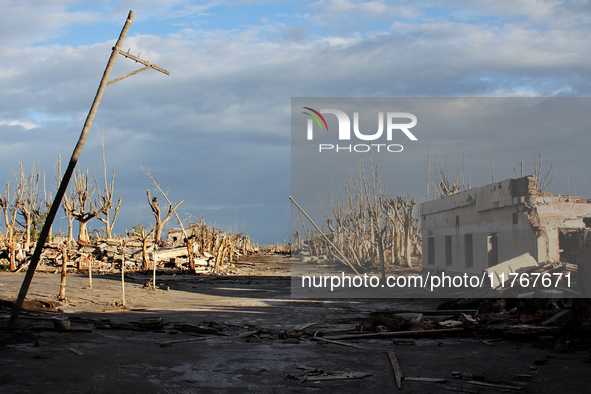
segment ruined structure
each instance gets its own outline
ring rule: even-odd
[[[182,229],[173,229],[168,232],[167,237],[167,242],[172,245],[182,245],[185,239],[185,231],[188,236],[197,235],[201,233],[201,228],[196,225],[191,225],[183,231]]]
[[[530,175],[521,178],[511,179],[465,191],[421,204],[420,209],[422,226],[423,270],[432,272],[443,271],[454,273],[482,273],[485,269],[526,253],[531,254],[539,264],[554,262],[576,263],[581,252],[591,241],[591,236],[587,237],[591,223],[591,202],[577,197],[537,192],[535,177]]]

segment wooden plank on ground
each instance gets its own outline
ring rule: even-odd
[[[329,336],[325,336],[324,338],[333,340],[350,339],[382,339],[402,337],[416,337],[435,336],[443,334],[464,332],[464,328],[453,328],[451,329],[436,329],[432,330],[410,331],[380,332],[382,333],[351,334],[346,334]]]
[[[392,352],[388,352],[388,355],[391,362],[394,374],[395,374],[396,382],[398,389],[401,390],[402,388],[401,384],[404,377],[401,370],[399,363],[394,353]]]

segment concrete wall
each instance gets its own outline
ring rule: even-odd
[[[462,272],[479,273],[488,268],[488,234],[497,233],[498,263],[502,262],[525,253],[530,253],[534,258],[538,259],[538,248],[536,232],[532,227],[526,214],[522,212],[524,207],[520,204],[486,211],[476,211],[474,205],[454,209],[422,216],[423,242],[423,267],[429,269],[443,269],[448,272]],[[466,267],[465,234],[472,234],[472,247],[473,267]],[[446,266],[445,236],[451,236],[451,246],[452,266]],[[433,265],[428,264],[428,237],[433,237],[435,249],[434,255],[435,260]],[[513,225],[513,213],[517,214],[518,223]]]

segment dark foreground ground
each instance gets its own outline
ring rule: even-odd
[[[149,276],[130,274],[126,286],[127,309],[120,309],[121,287],[119,276],[94,276],[92,289],[88,289],[88,278],[80,275],[68,275],[67,303],[60,304],[55,301],[59,288],[59,274],[36,274],[29,294],[28,311],[22,314],[15,333],[0,329],[0,393],[315,393],[390,393],[398,391],[388,352],[395,352],[404,376],[448,379],[446,383],[402,381],[402,391],[413,393],[477,392],[482,393],[514,392],[519,393],[591,393],[591,367],[588,349],[581,348],[562,352],[536,347],[533,341],[508,339],[485,343],[475,335],[400,340],[384,339],[340,340],[363,349],[310,340],[309,336],[318,331],[325,333],[350,330],[362,321],[370,321],[376,312],[405,310],[416,312],[434,310],[443,300],[299,300],[290,298],[289,260],[281,256],[251,257],[239,270],[239,275],[226,277],[202,276],[158,276],[157,283],[171,288],[153,290],[142,285]],[[371,375],[360,379],[325,381],[316,380],[298,381],[303,372],[313,370],[367,373]],[[0,273],[0,300],[12,301],[20,287],[24,274]],[[514,387],[496,388],[476,385],[449,377],[455,371],[484,375],[484,382]],[[51,316],[70,316],[72,331],[54,331]],[[154,330],[144,324],[149,317],[161,317],[165,327]],[[5,327],[9,317],[8,302],[0,308],[0,326]],[[205,340],[159,344],[159,343],[209,337]],[[58,307],[64,312],[52,313]]]

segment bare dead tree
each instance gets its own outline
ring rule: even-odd
[[[495,183],[496,179],[495,174],[494,161],[493,157],[492,146],[490,148],[490,160],[489,157],[489,153],[487,152],[487,164],[488,174],[489,178],[487,179],[485,176],[485,183],[489,183],[490,184]]]
[[[417,200],[409,196],[398,195],[395,200],[386,196],[384,200],[386,215],[392,223],[392,252],[393,262],[397,265],[402,265],[403,261],[410,268],[412,268],[412,255],[416,253],[416,244],[420,238],[419,224],[417,218],[415,218],[415,210],[418,203]]]
[[[193,243],[194,235],[189,235],[185,229],[181,219],[175,209],[185,200],[181,200],[175,207],[166,194],[155,180],[142,166],[141,168],[152,181],[162,195],[166,200],[169,206],[169,211],[165,219],[160,220],[160,210],[157,204],[157,199],[155,196],[150,202],[150,195],[148,189],[148,199],[153,212],[157,221],[157,225],[156,229],[158,233],[156,240],[160,241],[162,226],[171,216],[174,213],[181,228],[184,236],[184,242],[186,246],[188,255],[190,268],[191,272],[195,272],[195,258],[193,248]]]
[[[25,177],[24,171],[22,163],[19,163],[19,176],[18,178],[14,175],[19,188],[22,192],[22,202],[19,207],[19,213],[24,222],[20,224],[24,231],[23,250],[29,251],[31,240],[32,228],[40,211],[40,203],[38,195],[38,189],[40,177],[38,169],[36,170],[34,162],[31,173],[28,177]]]
[[[214,269],[216,272],[220,271],[222,266],[223,266],[223,262],[225,253],[226,244],[227,242],[225,233],[223,233],[220,242],[216,256],[215,266]]]
[[[428,178],[432,179],[432,183],[436,196],[439,198],[455,194],[459,192],[470,188],[469,180],[465,179],[464,172],[464,153],[462,156],[462,161],[460,169],[459,167],[453,182],[451,179],[448,172],[444,167],[440,152],[435,151],[433,160],[434,162],[434,169],[435,173],[433,178],[428,174]]]
[[[40,210],[38,213],[37,217],[45,219],[53,203],[53,197],[51,193],[47,193],[46,189],[45,176],[45,172],[43,175],[43,196],[44,194],[43,202],[40,206]],[[50,231],[46,240],[48,242],[52,242],[52,227],[50,227]],[[43,212],[41,212],[41,208],[43,208]]]
[[[168,206],[168,211],[165,217],[161,217],[161,211],[157,196],[151,197],[149,189],[147,191],[147,195],[149,204],[156,220],[155,230],[154,234],[154,238],[156,242],[160,242],[161,238],[163,225],[171,218],[174,212],[178,206],[185,200],[182,200],[174,206],[169,203]]]
[[[550,168],[545,172],[543,172],[542,167],[542,155],[543,154],[539,153],[538,160],[534,159],[534,171],[533,175],[534,179],[534,184],[538,192],[541,193],[549,186],[555,177],[558,171],[558,167],[555,168],[553,173],[553,161],[551,161]],[[524,165],[522,160],[519,165],[519,172],[514,166],[514,171],[517,176],[524,177]],[[567,172],[567,196],[570,192],[569,187],[569,172]],[[576,193],[576,186],[575,188],[575,195]]]
[[[18,241],[19,235],[16,226],[17,215],[23,200],[23,191],[17,186],[11,197],[10,190],[10,185],[7,181],[4,196],[0,195],[0,208],[2,209],[3,213],[5,228],[5,233],[2,239],[9,253],[9,258],[10,264],[9,268],[12,272],[16,270],[16,252],[19,246]]]
[[[147,233],[142,226],[140,231],[132,230],[133,234],[139,238],[142,243],[142,270],[147,271],[150,269],[149,264],[148,252],[147,252],[149,240],[151,239],[154,232],[154,227]]]
[[[76,194],[75,189],[70,184],[68,188],[62,198],[62,202],[61,204],[67,219],[68,223],[67,242],[71,244],[74,242],[73,231],[73,224],[74,218],[73,214],[75,209],[74,202],[75,204]],[[61,157],[58,153],[58,166],[56,178],[56,184],[58,188],[62,181],[61,162]],[[48,209],[50,209],[52,204],[50,204]]]
[[[74,195],[72,207],[72,215],[79,223],[79,241],[89,242],[89,238],[87,228],[87,224],[89,221],[105,211],[106,207],[99,196],[92,198],[96,190],[92,190],[89,181],[88,172],[76,171],[73,179],[74,187]]]
[[[67,237],[68,243],[74,243],[73,230],[73,224],[74,218],[73,214],[74,212],[75,190],[70,187],[63,197],[62,202],[62,207],[66,216],[68,223],[68,228]]]
[[[550,168],[544,173],[542,173],[542,155],[540,152],[538,161],[534,160],[534,178],[537,191],[541,193],[550,185],[554,178],[557,172],[558,168],[557,167],[552,175],[553,165],[553,161],[551,161]]]
[[[110,184],[107,180],[107,175],[105,154],[103,133],[101,130],[102,159],[103,158],[104,191],[100,196],[104,210],[96,217],[105,224],[105,234],[107,239],[112,239],[112,232],[121,204],[123,196],[119,196],[116,207],[113,208],[113,195],[115,170],[114,167]],[[100,189],[95,176],[95,183],[98,191]],[[111,209],[114,209],[114,213],[111,220]]]
[[[410,197],[407,198],[403,207],[404,215],[404,232],[405,244],[404,248],[405,252],[405,260],[408,267],[412,269],[412,262],[413,242],[414,240],[413,235],[413,231],[416,227],[415,216],[414,212],[418,202],[416,199]]]
[[[312,253],[328,254],[338,259],[336,251],[343,254],[347,260],[356,262],[359,267],[366,269],[378,265],[383,277],[390,262],[399,265],[405,264],[411,267],[411,258],[416,249],[418,229],[418,222],[415,216],[417,201],[413,198],[402,196],[393,199],[386,194],[386,186],[380,180],[380,171],[370,155],[370,169],[366,173],[363,158],[359,160],[357,175],[351,166],[349,177],[341,190],[341,194],[329,193],[331,213],[324,212],[326,223],[330,232],[331,243],[325,242],[319,234],[311,234],[309,245]]]

